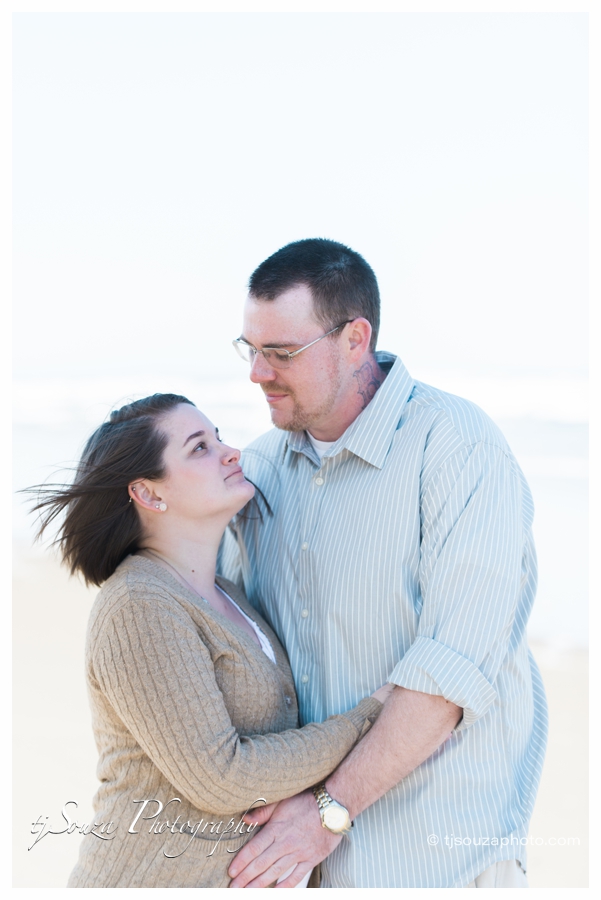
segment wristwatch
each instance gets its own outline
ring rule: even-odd
[[[315,797],[317,802],[323,827],[335,834],[347,834],[353,825],[348,810],[341,804],[332,798],[325,787],[325,781],[312,788]]]

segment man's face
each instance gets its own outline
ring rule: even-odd
[[[287,369],[273,369],[259,352],[252,365],[250,377],[252,381],[261,385],[269,405],[273,424],[283,430],[296,431],[318,429],[328,418],[341,398],[344,368],[341,347],[341,336],[339,332],[308,348],[292,360]],[[249,295],[244,310],[243,338],[259,350],[265,347],[284,348],[292,352],[319,338],[326,330],[315,318],[311,290],[305,285],[299,285],[285,292],[273,301],[256,300]]]

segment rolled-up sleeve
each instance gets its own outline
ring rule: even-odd
[[[427,637],[420,636],[414,642],[392,674],[390,681],[411,690],[442,696],[464,710],[461,726],[466,727],[486,712],[496,696],[496,690],[472,661],[462,656],[454,650]]]
[[[522,518],[521,485],[515,465],[500,447],[482,442],[462,450],[444,463],[423,489],[420,558],[421,607],[415,640],[391,673],[390,681],[408,689],[441,696],[464,709],[458,729],[464,729],[485,715],[496,698],[495,680],[506,654],[520,594],[525,537]]]

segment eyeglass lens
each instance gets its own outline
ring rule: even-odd
[[[264,348],[261,352],[269,365],[276,368],[284,368],[289,366],[291,359],[287,351]],[[243,359],[251,364],[253,363],[258,352],[253,346],[240,341],[234,343],[239,354]]]

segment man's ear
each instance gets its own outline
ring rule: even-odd
[[[153,483],[145,480],[132,482],[128,487],[128,492],[131,500],[137,503],[141,508],[150,510],[156,512],[156,506],[162,499],[156,492]]]
[[[354,319],[348,326],[347,337],[349,350],[353,358],[358,359],[368,352],[372,333],[372,327],[368,320],[362,317]]]

